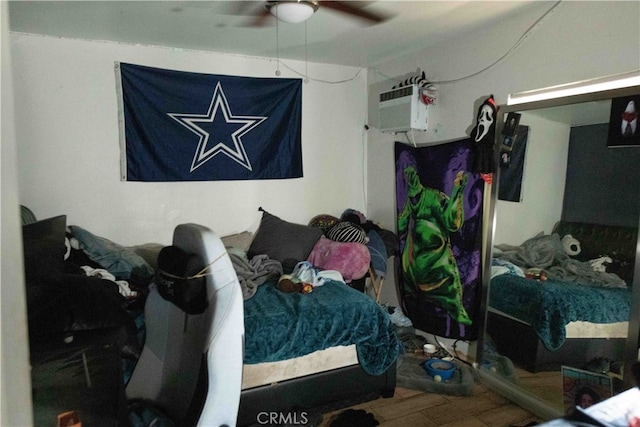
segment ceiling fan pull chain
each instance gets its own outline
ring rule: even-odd
[[[307,51],[308,47],[307,36],[307,21],[304,22],[305,26],[305,74],[304,83],[308,83],[309,82],[308,75],[308,60]]]
[[[276,8],[276,45],[277,65],[275,75],[280,77],[281,73],[279,67],[279,29],[278,8]]]

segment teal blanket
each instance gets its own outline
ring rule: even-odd
[[[609,288],[569,282],[553,281],[537,281],[510,274],[503,274],[492,278],[489,294],[489,305],[494,308],[532,325],[546,348],[552,351],[561,347],[566,338],[565,325],[573,321],[585,321],[595,323],[611,323],[629,320],[631,290],[626,288]]]
[[[256,294],[244,302],[245,334],[245,350],[244,363],[251,364],[278,361],[297,357],[334,346],[355,344],[359,361],[366,373],[373,375],[380,375],[388,369],[402,351],[402,347],[389,316],[374,300],[364,294],[337,281],[330,281],[308,294],[294,293],[284,293],[278,290],[273,283],[266,283],[258,287]]]

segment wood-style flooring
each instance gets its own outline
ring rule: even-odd
[[[519,384],[523,389],[528,391],[542,400],[546,401],[547,404],[561,412],[564,412],[563,392],[561,371],[544,371],[536,373],[531,373],[523,369],[516,367],[516,375],[519,381]]]
[[[432,427],[436,426],[453,427],[517,427],[537,424],[543,422],[539,418],[488,389],[480,383],[475,383],[472,396],[465,397],[436,394],[396,387],[395,396],[388,398],[381,398],[351,407],[351,409],[361,409],[373,414],[381,427]],[[349,408],[345,408],[324,414],[321,427],[328,427],[340,413]]]

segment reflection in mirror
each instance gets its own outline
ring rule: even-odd
[[[640,217],[640,147],[609,148],[612,99],[598,99],[563,105],[561,100],[543,108],[533,108],[531,104],[501,108],[505,121],[509,112],[521,113],[519,126],[528,129],[520,193],[515,203],[501,198],[496,202],[492,236],[487,245],[491,273],[484,272],[487,291],[485,327],[480,358],[482,372],[523,395],[522,399],[542,408],[538,413],[548,417],[562,416],[573,410],[586,389],[591,390],[590,400],[601,400],[628,387],[623,372],[638,350],[638,317],[633,310],[638,304],[640,292],[632,293]],[[500,169],[500,185],[504,185],[505,170]],[[493,189],[492,196],[495,202],[498,192]],[[498,135],[496,147],[503,142]]]
[[[513,128],[510,133],[503,136],[500,148],[499,163],[501,169],[499,186],[498,199],[515,202],[520,202],[522,199],[522,184],[524,168],[526,148],[528,137],[529,127],[517,124]]]

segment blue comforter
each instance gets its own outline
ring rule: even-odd
[[[315,351],[335,346],[355,344],[360,364],[365,371],[372,375],[380,375],[388,369],[402,351],[402,347],[389,316],[373,299],[339,281],[329,281],[309,294],[293,293],[284,293],[278,290],[272,282],[259,286],[255,295],[244,302],[245,332],[245,363],[250,364],[278,361],[306,355]]]
[[[629,320],[631,291],[626,288],[609,288],[572,282],[548,281],[537,281],[510,274],[503,274],[492,278],[489,296],[490,306],[532,325],[546,348],[552,351],[560,348],[566,338],[565,325],[573,321],[585,321],[595,323],[611,323]]]

